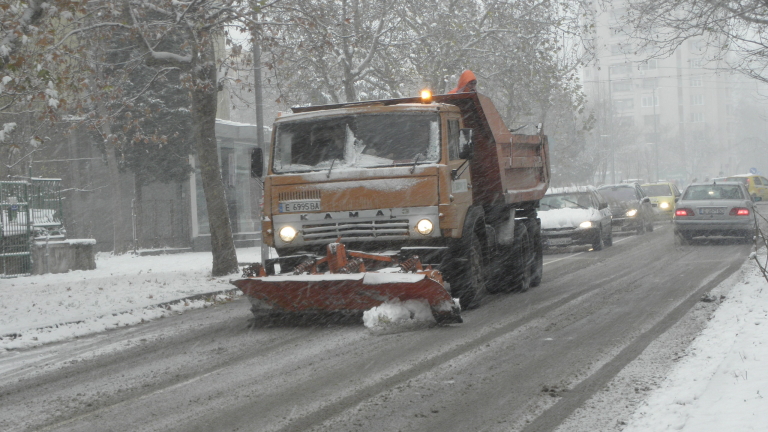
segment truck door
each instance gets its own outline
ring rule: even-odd
[[[451,194],[453,197],[453,204],[459,207],[468,208],[472,203],[472,198],[469,162],[459,157],[460,149],[460,124],[458,119],[447,119],[449,165],[451,170],[457,170],[457,176],[451,181]]]

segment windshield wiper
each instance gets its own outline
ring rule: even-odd
[[[337,159],[338,158],[333,158],[327,174],[327,178],[330,178],[331,172],[333,168],[334,164]]]
[[[581,208],[584,209],[588,209],[588,207],[583,206],[576,202],[566,199],[562,199],[563,201],[576,205]]]
[[[418,161],[420,156],[421,156],[421,153],[419,153],[415,156],[412,168],[410,172],[411,174],[414,173],[416,165]]]

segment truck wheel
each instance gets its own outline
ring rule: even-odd
[[[532,275],[530,283],[530,287],[536,287],[540,285],[543,274],[543,249],[541,235],[538,224],[534,221],[528,227],[532,227],[533,237],[532,235],[534,257],[533,262]]]
[[[510,291],[517,292],[526,292],[531,286],[532,275],[534,266],[534,254],[532,240],[525,225],[519,223],[515,228],[514,252],[512,256],[511,280]]]
[[[476,307],[482,293],[485,289],[485,278],[483,264],[483,255],[481,243],[476,233],[474,231],[469,234],[469,244],[464,256],[465,258],[464,268],[458,271],[455,278],[455,282],[457,289],[453,291],[453,295],[459,298],[461,307],[463,310]]]

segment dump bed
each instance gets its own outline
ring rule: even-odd
[[[549,185],[550,177],[548,143],[545,135],[532,135],[514,134],[509,131],[490,98],[478,93],[461,93],[433,96],[432,103],[443,103],[457,106],[462,112],[464,127],[474,129],[474,156],[470,163],[475,204],[485,205],[495,203],[503,199],[508,204],[537,201],[543,197]],[[393,105],[407,103],[421,103],[421,98],[394,99],[321,106],[297,107],[292,109],[295,113],[315,111],[345,107],[380,105]]]

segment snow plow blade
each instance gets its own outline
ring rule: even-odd
[[[258,312],[281,313],[330,313],[359,314],[389,301],[425,300],[428,304],[436,321],[441,324],[462,322],[460,308],[443,284],[441,272],[430,268],[424,269],[416,256],[400,262],[396,257],[347,251],[342,243],[334,243],[328,246],[326,257],[308,260],[296,267],[291,274],[267,275],[265,269],[259,264],[246,268],[242,279],[232,281],[251,301],[255,316]],[[366,271],[365,261],[378,266],[383,263],[400,267],[387,267],[380,271]]]
[[[458,308],[445,288],[438,282],[429,278],[424,274],[371,273],[356,274],[271,276],[238,280],[231,282],[242,290],[244,294],[259,301],[267,308],[277,312],[323,312],[360,313],[395,299],[402,301],[423,299],[428,302],[437,323],[461,322]]]

